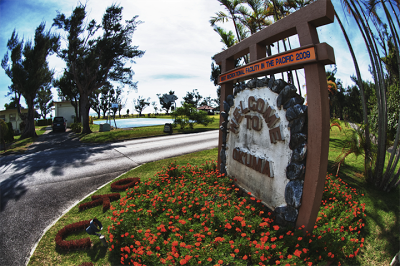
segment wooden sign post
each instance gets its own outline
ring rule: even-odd
[[[306,83],[308,107],[308,122],[307,160],[301,204],[295,226],[305,226],[304,230],[311,232],[314,226],[321,202],[327,168],[329,145],[329,114],[328,91],[324,65],[335,63],[333,48],[325,43],[319,43],[316,27],[334,22],[334,9],[330,0],[319,0],[265,28],[226,50],[214,56],[216,63],[221,66],[221,73],[219,80],[221,87],[221,113],[224,109],[223,101],[227,101],[227,96],[233,94],[234,83],[248,79],[296,69],[304,68]],[[301,47],[266,58],[266,46],[296,34],[297,33]],[[234,70],[234,60],[250,53],[250,63]],[[219,154],[222,147],[222,132],[220,132],[219,141]],[[220,126],[223,121],[220,117]]]

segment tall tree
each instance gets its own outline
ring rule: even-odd
[[[60,97],[66,100],[69,100],[75,111],[75,118],[77,122],[81,122],[81,112],[79,104],[79,100],[80,96],[79,91],[74,81],[72,76],[68,71],[64,71],[63,75],[58,79],[57,79],[53,82],[53,86],[57,88],[59,97]]]
[[[10,39],[8,40],[7,47],[11,54],[11,59],[6,52],[2,62],[2,66],[12,81],[14,90],[20,93],[25,99],[28,109],[28,113],[24,120],[26,125],[21,135],[21,138],[36,137],[34,121],[35,116],[34,103],[40,88],[45,87],[52,82],[53,72],[48,68],[47,56],[58,50],[59,42],[59,38],[49,31],[45,32],[45,23],[41,23],[36,29],[33,42],[29,41],[24,44],[24,40],[19,40],[18,35],[14,29]],[[20,113],[20,109],[17,111]]]
[[[99,25],[95,20],[91,20],[86,26],[85,19],[87,15],[84,5],[79,5],[74,10],[71,16],[67,18],[64,14],[59,13],[55,19],[53,24],[67,33],[68,44],[66,49],[62,50],[59,56],[64,59],[67,65],[66,71],[70,74],[79,92],[80,97],[79,100],[82,118],[83,133],[91,133],[89,125],[89,117],[90,103],[89,98],[94,91],[102,87],[109,81],[115,81],[128,85],[130,88],[137,89],[137,82],[133,82],[132,77],[134,73],[130,66],[125,66],[126,61],[131,61],[143,55],[145,51],[140,51],[137,46],[132,46],[132,36],[137,26],[142,21],[137,21],[137,15],[130,20],[125,21],[125,25],[122,24],[122,7],[115,5],[109,6],[103,16],[102,22]]]
[[[188,91],[186,95],[186,96],[183,97],[184,102],[183,100],[182,104],[183,106],[183,103],[187,103],[187,104],[191,105],[196,108],[198,107],[201,100],[203,98],[199,93],[197,89],[193,89],[193,91],[191,92]]]
[[[47,114],[49,114],[54,104],[54,103],[51,90],[49,86],[47,86],[39,89],[37,93],[37,97],[34,103],[35,103],[35,108],[39,109],[41,113],[42,114],[40,114],[43,119],[46,119]]]
[[[165,96],[167,96],[171,95],[171,96],[174,100],[174,101],[178,99],[178,97],[176,96],[174,91],[170,90],[169,93],[162,94],[157,94],[161,107],[161,109],[165,110],[167,115],[169,114],[169,111],[173,103],[173,101],[165,101]]]
[[[139,95],[138,99],[134,100],[134,104],[135,110],[139,113],[139,117],[140,117],[143,111],[146,107],[150,105],[150,101],[149,103],[150,98],[148,98],[146,99],[140,96]]]
[[[396,29],[391,16],[386,7],[386,4],[382,1],[371,1],[367,3],[366,8],[360,5],[359,1],[347,0],[342,0],[342,4],[350,13],[355,20],[365,43],[371,64],[370,68],[374,78],[376,102],[378,117],[378,138],[377,151],[375,155],[375,164],[368,162],[371,157],[369,130],[370,125],[368,122],[364,91],[362,87],[363,83],[358,68],[357,60],[352,49],[345,30],[337,14],[335,14],[341,27],[349,46],[356,69],[357,78],[363,103],[363,116],[365,128],[366,143],[365,146],[366,159],[365,164],[365,174],[368,180],[377,187],[385,191],[389,191],[400,184],[400,170],[395,173],[400,155],[400,149],[395,151],[398,144],[400,129],[400,122],[397,128],[394,148],[391,155],[385,172],[386,145],[388,121],[387,114],[387,95],[386,97],[387,85],[385,79],[383,62],[381,58],[376,39],[379,39],[373,34],[372,29],[377,26],[381,20],[375,11],[378,4],[385,12],[386,18],[395,47],[398,63],[400,63],[399,54],[399,40],[398,29]],[[394,159],[396,151],[397,153],[396,159]]]

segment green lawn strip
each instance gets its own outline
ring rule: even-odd
[[[87,143],[100,143],[109,142],[139,138],[148,137],[160,136],[167,135],[163,131],[164,125],[155,126],[141,127],[129,129],[117,129],[106,132],[99,132],[99,125],[94,124],[90,126],[93,133],[89,134],[79,134],[80,141]],[[194,133],[198,132],[202,132],[210,130],[214,130],[219,128],[219,120],[215,118],[213,122],[206,126],[196,124],[193,129],[185,128],[187,129],[174,128],[174,134]]]
[[[26,150],[29,146],[35,142],[36,138],[31,138],[33,137],[22,139],[24,140],[20,140],[20,136],[22,135],[16,135],[15,137],[14,135],[14,140],[12,144],[8,147],[6,151],[2,150],[1,149],[0,154],[23,153],[22,152],[26,151]],[[46,130],[47,127],[45,126],[43,127],[35,127],[36,130],[36,134],[39,136],[43,134]]]
[[[93,244],[91,248],[86,250],[66,251],[56,250],[54,240],[57,232],[65,226],[79,221],[92,219],[95,217],[101,221],[103,226],[102,234],[108,236],[107,230],[108,226],[112,224],[111,220],[106,217],[112,217],[112,210],[108,210],[103,214],[102,205],[79,212],[79,204],[91,201],[90,195],[81,202],[75,206],[67,213],[57,221],[57,223],[48,230],[42,238],[30,260],[28,265],[79,265],[84,262],[92,262],[96,265],[120,265],[117,261],[111,264],[110,261],[114,261],[109,256],[108,248],[103,248],[97,236],[90,236],[91,240]],[[114,182],[120,179],[132,177],[140,177],[141,181],[147,180],[155,175],[158,171],[174,162],[178,165],[185,165],[189,163],[193,165],[200,165],[208,161],[217,159],[218,148],[207,150],[162,160],[146,164],[131,170],[111,182]],[[86,232],[77,232],[65,238],[68,240],[78,239],[89,236]],[[113,193],[110,187],[110,183],[99,190],[92,195],[99,195]],[[126,196],[126,192],[120,192],[121,198]],[[111,202],[111,205],[119,204],[117,202]]]

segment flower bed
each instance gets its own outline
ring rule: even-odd
[[[58,232],[55,238],[56,246],[57,247],[64,250],[66,250],[88,248],[91,246],[91,242],[89,237],[81,239],[75,240],[69,240],[71,241],[62,240],[69,234],[78,231],[86,230],[90,223],[90,220],[84,220],[86,221],[81,221],[76,223],[70,224],[66,226],[59,231]]]
[[[110,207],[110,202],[113,201],[120,199],[120,194],[118,193],[111,193],[113,194],[95,195],[91,196],[92,201],[84,203],[79,205],[79,211],[82,211],[86,209],[92,208],[99,205],[103,204],[103,212],[107,211]]]
[[[140,183],[140,178],[124,178],[126,179],[121,179],[111,184],[111,189],[114,191],[123,191],[129,188],[133,187],[137,184]]]
[[[158,173],[156,178],[136,185],[133,190],[128,191],[127,196],[122,198],[116,208],[110,207],[113,211],[112,226],[108,228],[110,248],[120,259],[120,264],[131,264],[138,263],[151,265],[168,264],[242,264],[260,265],[281,264],[300,265],[323,264],[329,261],[338,265],[342,262],[357,256],[364,240],[360,235],[360,231],[364,224],[363,220],[365,207],[357,201],[358,195],[355,190],[350,188],[341,180],[327,176],[321,209],[313,232],[304,234],[301,228],[282,228],[274,223],[274,217],[258,204],[258,199],[238,196],[232,180],[215,170],[215,166],[206,165],[203,169],[189,165],[180,167],[172,165],[167,169]]]

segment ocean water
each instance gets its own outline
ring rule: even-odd
[[[117,128],[128,128],[143,127],[150,126],[163,125],[166,123],[173,123],[173,120],[171,119],[148,118],[147,118],[133,118],[129,119],[116,119],[115,121],[117,125]],[[94,120],[94,124],[100,124],[105,123],[108,121],[106,120]],[[115,127],[114,120],[111,120],[110,125]]]

